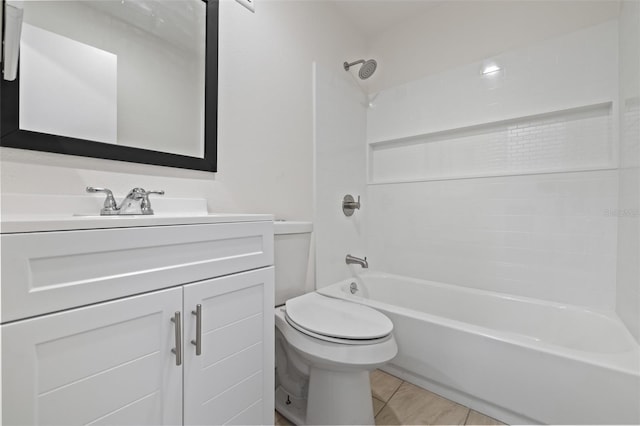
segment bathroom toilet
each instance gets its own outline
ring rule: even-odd
[[[305,287],[310,238],[313,224],[306,222],[275,222],[275,273],[276,303],[275,314],[276,336],[276,409],[295,424],[373,424],[374,420],[369,377],[369,372],[387,363],[397,354],[397,345],[392,334],[393,324],[385,315],[369,307],[346,301],[325,296]]]

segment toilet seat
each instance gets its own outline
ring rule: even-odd
[[[326,296],[314,292],[286,301],[286,321],[295,329],[310,336],[329,342],[353,345],[371,344],[385,340],[389,337],[393,329],[393,323],[383,314],[369,307]]]
[[[377,340],[361,341],[354,340],[350,345],[348,340],[342,339],[332,342],[325,336],[315,337],[292,326],[290,320],[286,319],[285,307],[275,308],[275,327],[282,335],[288,347],[301,354],[307,363],[333,370],[350,370],[357,368],[375,369],[392,359],[397,353],[397,345],[393,334]]]

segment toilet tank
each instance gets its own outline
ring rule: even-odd
[[[311,290],[307,288],[306,283],[311,237],[313,227],[311,222],[291,221],[274,221],[274,257],[275,279],[275,306],[284,304],[286,300],[303,294]]]

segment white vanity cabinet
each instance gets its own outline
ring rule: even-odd
[[[273,268],[269,268],[192,284],[184,287],[185,336],[184,367],[184,423],[192,425],[213,424],[271,424],[273,420],[273,400],[262,395],[272,395],[274,387],[273,379],[274,325],[271,319],[274,304],[273,293]],[[197,333],[194,311],[197,305],[201,305],[201,332]],[[195,343],[201,338],[201,354],[197,356]]]
[[[175,365],[175,356],[171,352],[174,342],[171,319],[176,311],[182,310],[182,289],[170,289],[26,320],[2,326],[3,425],[33,424],[75,425],[80,424],[180,424],[182,420],[182,368]]]
[[[203,224],[52,232],[2,234],[2,424],[131,424],[142,425],[183,424],[267,424],[273,421],[273,231],[271,222]],[[31,298],[36,306],[11,306],[6,294],[28,305]]]

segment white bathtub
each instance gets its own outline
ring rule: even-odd
[[[399,354],[385,370],[402,378],[508,423],[597,424],[640,424],[640,348],[615,314],[595,311],[586,308],[420,280],[372,271],[368,271],[358,277],[340,282],[319,290],[323,294],[369,305],[385,313],[394,322],[394,332],[399,348]],[[351,295],[350,285],[355,282],[359,289]]]

